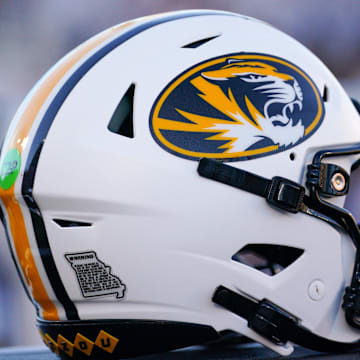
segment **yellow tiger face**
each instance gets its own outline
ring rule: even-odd
[[[301,110],[302,106],[303,96],[301,88],[295,78],[288,74],[279,72],[275,67],[258,61],[240,61],[230,59],[229,64],[218,70],[203,72],[201,75],[208,81],[221,87],[224,92],[228,94],[230,88],[235,100],[240,106],[248,109],[253,106],[257,111],[257,118],[254,118],[254,112],[249,111],[253,121],[259,123],[264,131],[263,136],[267,136],[275,143],[281,146],[296,142],[304,134],[304,128],[300,121],[295,122],[292,116],[295,109]],[[280,128],[286,128],[286,136],[282,136],[285,129]]]

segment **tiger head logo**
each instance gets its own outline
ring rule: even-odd
[[[259,62],[242,62],[230,59],[229,64],[218,70],[203,72],[202,77],[211,83],[220,87],[223,93],[228,95],[233,102],[238,104],[241,111],[231,114],[237,120],[236,124],[226,126],[215,124],[214,129],[228,129],[227,135],[236,137],[232,151],[246,150],[249,146],[261,139],[267,138],[277,145],[286,146],[297,142],[304,134],[304,127],[300,118],[297,122],[291,117],[296,109],[301,110],[303,98],[302,91],[297,81],[292,76],[279,72],[272,66]],[[249,135],[243,136],[245,130]],[[250,116],[246,116],[247,108]],[[262,106],[253,105],[256,103]]]
[[[324,113],[322,100],[317,89],[308,76],[295,66],[275,57],[258,56],[230,56],[218,62],[211,61],[187,72],[181,76],[168,86],[154,105],[151,118],[151,130],[156,141],[165,149],[177,155],[193,159],[204,157],[219,158],[225,160],[242,160],[267,155],[293,147],[303,141],[313,133],[320,124]],[[186,94],[185,100],[179,101],[179,94]]]

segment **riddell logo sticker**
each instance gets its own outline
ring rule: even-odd
[[[225,161],[247,160],[270,155],[292,148],[309,138],[321,125],[325,111],[322,98],[314,82],[302,69],[286,60],[271,55],[250,53],[235,53],[207,60],[190,68],[169,83],[158,97],[153,106],[150,117],[150,130],[155,141],[165,150],[175,155],[192,160],[197,160],[203,157],[218,159]]]
[[[124,298],[126,287],[117,276],[111,273],[111,268],[97,258],[97,254],[93,251],[86,252],[65,254],[65,257],[75,271],[82,293],[85,298],[100,296],[112,295],[115,294],[117,299]]]

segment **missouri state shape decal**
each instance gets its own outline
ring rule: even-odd
[[[187,70],[168,84],[158,97],[153,106],[150,117],[150,130],[155,141],[165,150],[180,157],[195,160],[203,157],[219,159],[226,161],[246,160],[269,155],[292,148],[309,138],[320,126],[324,116],[324,105],[318,89],[310,77],[297,66],[281,58],[264,54],[239,53],[214,58],[198,64]]]

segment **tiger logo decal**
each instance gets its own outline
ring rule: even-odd
[[[324,105],[318,89],[309,76],[296,66],[285,60],[269,55],[240,53],[215,58],[190,68],[167,85],[153,105],[150,118],[150,130],[157,143],[164,149],[178,156],[194,160],[204,157],[220,159],[226,161],[247,160],[272,154],[289,149],[303,142],[318,129],[324,116]]]

